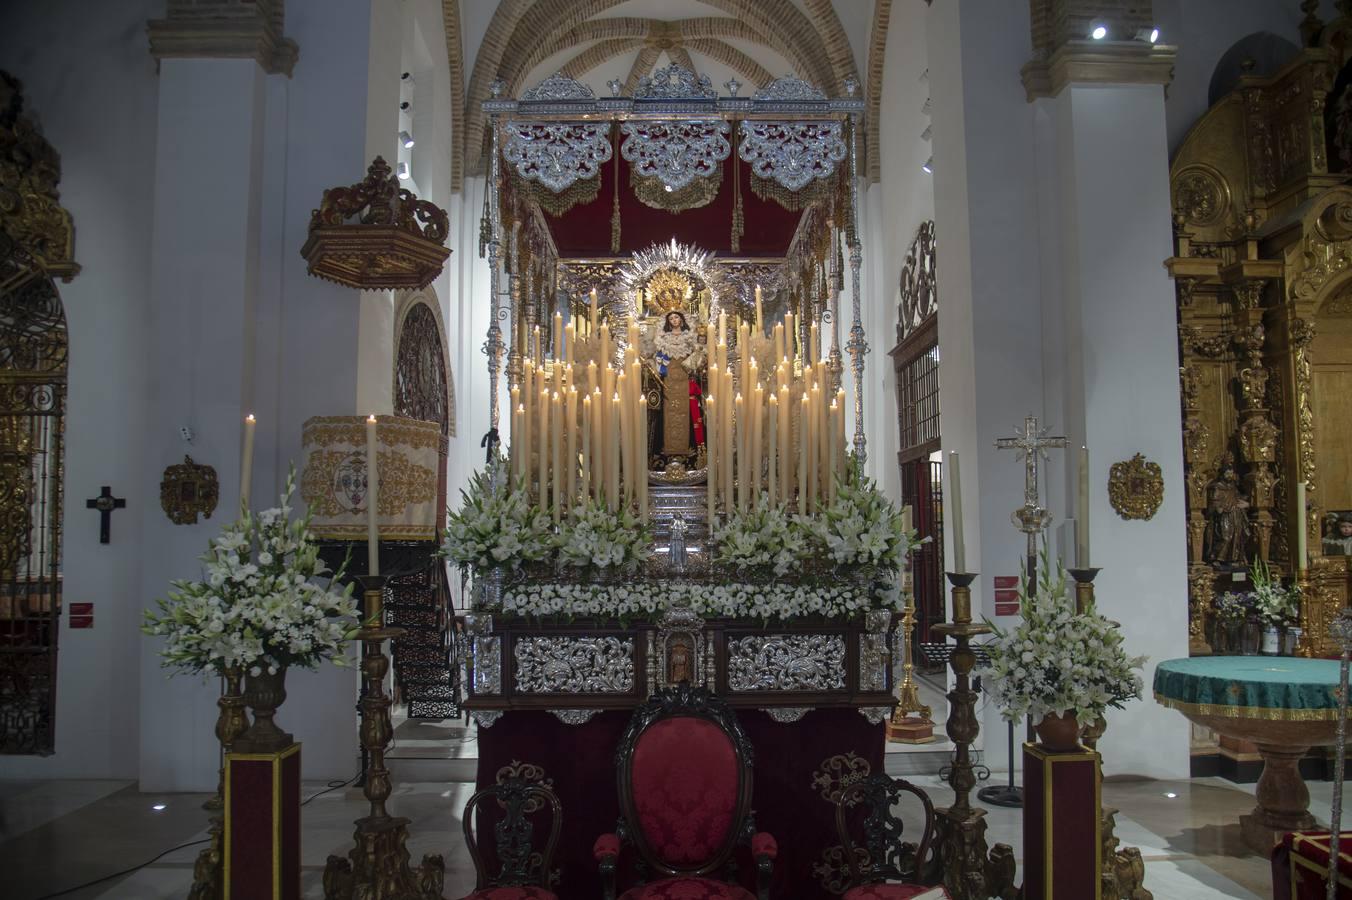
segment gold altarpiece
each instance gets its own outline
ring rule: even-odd
[[[1352,302],[1352,122],[1352,19],[1342,18],[1327,27],[1287,65],[1268,77],[1247,76],[1198,121],[1175,156],[1170,170],[1176,254],[1164,263],[1176,285],[1187,508],[1191,648],[1194,653],[1209,653],[1206,626],[1213,596],[1233,585],[1232,574],[1256,557],[1271,564],[1274,572],[1299,575],[1303,592],[1301,655],[1336,654],[1327,625],[1349,598],[1349,559],[1340,552],[1325,553],[1324,536],[1337,529],[1339,515],[1352,510]],[[1310,560],[1307,573],[1297,567],[1297,527],[1305,530]],[[1306,483],[1306,510],[1296,509],[1297,483]]]

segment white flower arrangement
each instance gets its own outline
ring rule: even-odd
[[[448,525],[440,553],[461,568],[469,568],[481,573],[495,568],[516,569],[524,562],[536,562],[548,559],[552,550],[553,535],[548,516],[537,507],[533,507],[523,486],[509,484],[506,462],[501,459],[473,476],[468,491],[462,491],[462,507],[448,516]]]
[[[732,516],[718,533],[718,561],[743,572],[749,569],[762,569],[772,572],[775,577],[781,577],[801,570],[804,557],[808,555],[809,536],[800,525],[787,515],[783,506],[772,502],[767,493],[762,492],[752,508]]]
[[[899,571],[904,565],[906,554],[930,539],[919,540],[915,530],[905,531],[901,513],[870,479],[858,473],[855,465],[850,463],[845,478],[837,480],[835,493],[827,507],[816,517],[798,517],[799,524],[820,543],[826,555],[841,569],[871,568],[887,572]]]
[[[1006,719],[1016,722],[1026,717],[1036,724],[1048,715],[1073,714],[1081,726],[1093,724],[1110,707],[1121,708],[1125,702],[1142,697],[1143,681],[1137,670],[1142,668],[1147,657],[1126,655],[1119,627],[1092,608],[1080,615],[1068,593],[1064,567],[1058,562],[1054,578],[1044,551],[1037,592],[1030,597],[1026,579],[1021,589],[1022,622],[1012,631],[995,630],[995,639],[986,646],[991,662],[974,673],[985,681]]]
[[[622,585],[576,584],[546,582],[517,585],[505,590],[499,610],[505,613],[534,618],[551,617],[625,619],[658,613],[674,606],[688,606],[701,615],[711,617],[774,619],[814,616],[834,618],[845,617],[874,606],[871,589],[852,585],[737,584],[715,585],[686,582],[636,582]]]
[[[258,674],[265,667],[271,674],[284,667],[314,668],[327,659],[344,666],[343,649],[359,629],[351,585],[339,591],[333,586],[341,577],[341,570],[323,583],[315,581],[329,575],[309,528],[310,516],[290,521],[296,474],[292,468],[279,507],[245,515],[225,527],[205,555],[202,581],[175,580],[167,598],[157,601],[159,612],[146,610],[143,632],[167,638],[160,652],[164,666],[191,672],[221,672],[228,668],[243,668]]]
[[[1283,585],[1279,577],[1274,577],[1266,563],[1259,559],[1255,559],[1250,569],[1252,609],[1267,624],[1273,626],[1284,626],[1299,619],[1302,594],[1298,586],[1293,585],[1289,587]]]
[[[633,571],[649,557],[652,537],[647,527],[625,508],[613,513],[603,505],[590,500],[583,505],[576,507],[562,524],[554,543],[559,563],[568,567],[606,571]]]

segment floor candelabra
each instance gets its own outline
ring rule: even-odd
[[[384,648],[384,641],[399,637],[404,629],[384,627],[382,603],[383,576],[360,577],[364,601],[364,626],[357,635],[362,645],[363,694],[359,706],[361,716],[360,739],[369,759],[363,793],[369,803],[368,815],[356,820],[355,845],[346,858],[329,855],[323,878],[325,900],[440,900],[444,877],[444,865],[441,855],[426,855],[416,872],[409,865],[407,818],[389,816],[384,805],[392,790],[385,755],[393,731],[390,713],[391,699],[384,689],[390,663]]]
[[[898,703],[887,725],[886,732],[889,740],[915,744],[934,742],[932,714],[931,708],[921,702],[917,683],[914,677],[914,665],[912,653],[916,613],[912,574],[907,571],[903,577],[902,591],[905,599],[899,633],[898,652],[902,661],[902,675],[897,688]],[[919,713],[914,718],[911,713]]]
[[[977,781],[971,758],[971,745],[980,731],[975,712],[978,696],[971,686],[971,672],[977,660],[970,645],[971,638],[991,633],[990,626],[972,622],[970,586],[977,574],[949,572],[947,577],[952,586],[952,622],[936,624],[933,630],[940,635],[954,638],[956,646],[949,660],[955,677],[948,696],[950,708],[945,730],[956,747],[948,781],[954,792],[954,801],[949,807],[937,810],[936,873],[954,900],[987,900],[992,897],[1013,900],[1018,895],[1014,883],[1016,866],[1012,848],[1003,843],[987,848],[985,810],[972,807],[969,796]]]
[[[222,692],[218,700],[219,713],[214,732],[220,743],[222,764],[218,774],[218,784],[215,794],[202,805],[205,810],[218,811],[223,809],[224,783],[224,755],[229,753],[236,738],[248,728],[248,720],[241,686],[243,669],[232,667],[222,671]],[[194,880],[189,896],[190,900],[214,900],[223,894],[223,843],[224,821],[222,815],[213,815],[209,824],[210,845],[200,852],[194,864]]]

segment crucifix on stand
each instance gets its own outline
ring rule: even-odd
[[[117,498],[112,495],[110,486],[104,485],[101,490],[101,494],[86,501],[87,508],[96,510],[101,514],[100,533],[100,543],[105,544],[110,543],[110,536],[111,514],[115,509],[125,508],[127,502],[122,498]]]
[[[1066,448],[1066,437],[1046,437],[1046,429],[1039,429],[1037,417],[1030,415],[1025,418],[1023,433],[1010,438],[997,439],[996,444],[997,449],[1016,449],[1025,462],[1025,486],[1023,506],[1014,511],[1011,518],[1016,527],[1027,535],[1026,575],[1029,595],[1036,591],[1037,579],[1038,535],[1051,523],[1051,514],[1040,505],[1040,497],[1038,471],[1040,459],[1047,459],[1046,448]]]

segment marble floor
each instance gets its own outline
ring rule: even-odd
[[[200,808],[204,794],[141,794],[134,783],[113,781],[0,782],[0,895],[9,900],[44,900],[48,898],[146,900],[186,897],[195,857],[204,839],[207,814]],[[1210,898],[1270,898],[1269,862],[1243,848],[1237,818],[1253,806],[1253,786],[1208,778],[1177,782],[1138,780],[1104,782],[1103,802],[1120,809],[1117,833],[1124,845],[1139,847],[1146,862],[1146,885],[1158,900],[1206,900]],[[473,873],[460,830],[459,815],[471,792],[475,752],[473,731],[454,723],[408,722],[398,727],[399,739],[391,757],[396,782],[389,810],[413,820],[409,848],[415,861],[425,853],[443,853],[447,863],[446,898],[460,898],[472,888]],[[365,811],[358,789],[306,783],[303,792],[303,886],[305,898],[322,897],[321,878],[326,858],[351,848],[353,820]],[[1021,855],[1020,810],[990,808],[989,840],[1008,843]],[[1312,811],[1322,822],[1328,819],[1331,784],[1311,783]],[[941,804],[949,792],[936,775],[908,774]],[[163,853],[149,865],[78,890],[70,889],[136,866]],[[945,755],[930,745],[921,751]],[[889,771],[899,754],[889,754]]]

